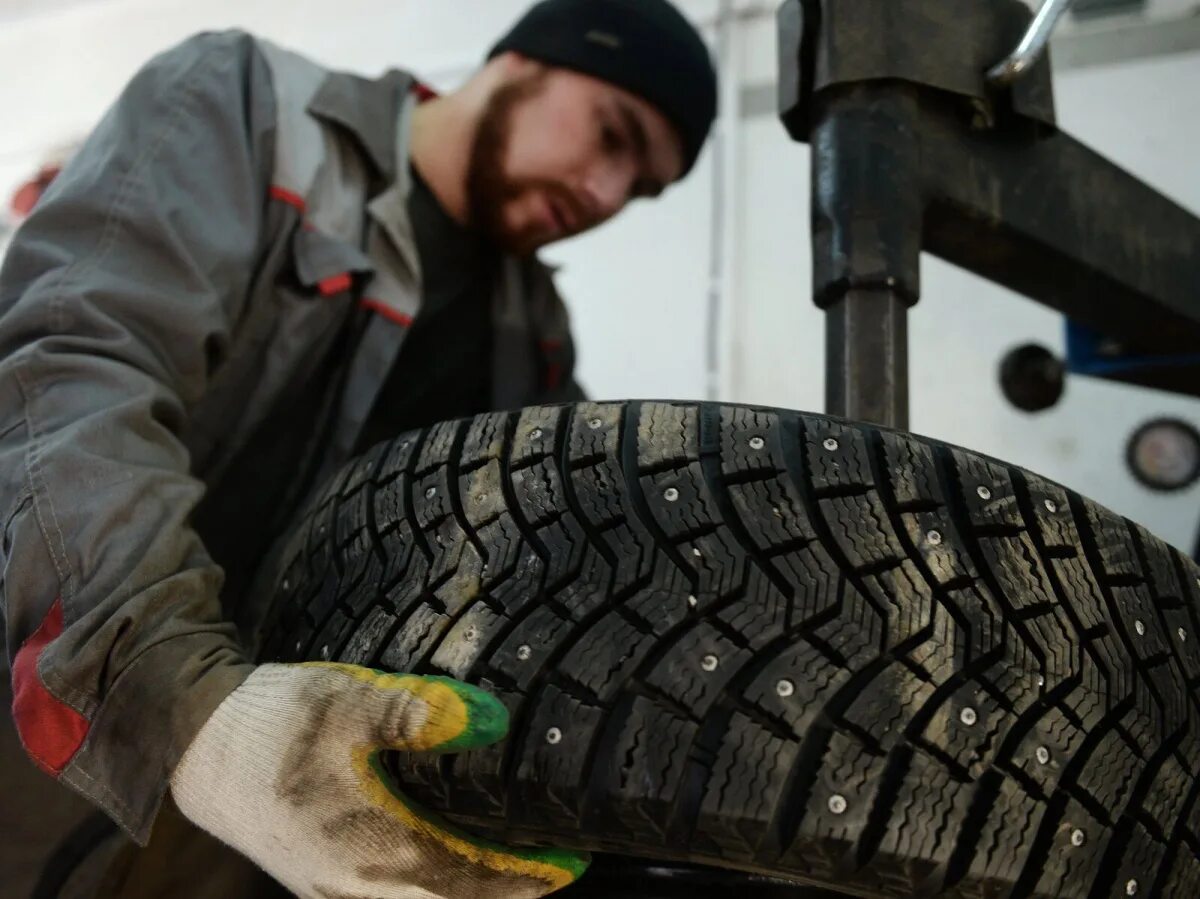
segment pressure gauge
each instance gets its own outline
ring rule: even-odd
[[[1160,418],[1148,422],[1139,427],[1130,438],[1127,449],[1127,464],[1137,480],[1147,487],[1160,491],[1178,491],[1191,486],[1200,476],[1200,433],[1191,425],[1177,418]]]

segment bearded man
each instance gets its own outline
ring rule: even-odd
[[[332,471],[376,441],[434,421],[579,396],[566,313],[536,250],[606,222],[635,198],[656,197],[692,169],[715,116],[716,78],[701,37],[666,0],[547,0],[531,9],[462,88],[440,98],[403,71],[372,80],[333,71],[244,33],[203,34],[156,58],[139,73],[17,231],[0,273],[0,507],[4,508],[3,597],[17,731],[36,764],[101,807],[135,842],[146,843],[168,792],[189,828],[209,833],[301,896],[539,896],[573,881],[587,861],[568,852],[514,852],[446,830],[396,794],[369,748],[455,751],[501,739],[508,719],[498,700],[462,683],[334,665],[256,665],[253,660],[272,546],[299,508]],[[213,867],[174,878],[170,895],[234,894]]]

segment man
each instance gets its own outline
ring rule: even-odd
[[[667,0],[547,0],[530,10],[462,89],[438,99],[399,71],[374,82],[330,71],[241,33],[202,35],[153,60],[134,80],[16,235],[0,275],[0,500],[8,649],[13,661],[14,715],[26,751],[45,770],[93,800],[139,842],[146,840],[168,789],[184,815],[303,896],[537,896],[571,882],[587,862],[566,852],[514,852],[449,833],[394,796],[376,761],[383,747],[446,751],[481,745],[503,736],[507,714],[497,701],[472,687],[440,679],[384,675],[347,666],[254,665],[252,642],[265,597],[253,585],[272,541],[323,477],[378,438],[443,418],[577,396],[566,315],[534,250],[605,221],[636,197],[656,196],[692,168],[715,114],[715,75],[701,39]]]

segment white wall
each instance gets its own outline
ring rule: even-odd
[[[38,166],[43,152],[84,132],[146,58],[196,30],[240,26],[307,53],[330,65],[372,74],[398,64],[449,88],[523,9],[526,0],[289,0],[62,0],[36,5],[22,0],[24,17],[6,19],[0,0],[0,109],[7,127],[0,132],[0,198]],[[1189,549],[1200,514],[1200,487],[1182,495],[1154,496],[1136,485],[1123,466],[1124,440],[1137,422],[1172,412],[1200,425],[1200,402],[1076,377],[1056,410],[1031,418],[1007,407],[995,384],[995,364],[1008,347],[1028,339],[1061,346],[1061,321],[1049,311],[930,258],[923,263],[924,298],[911,317],[912,429],[1015,461],[1079,489]],[[708,150],[690,179],[655,204],[639,204],[613,224],[547,254],[564,267],[559,280],[572,310],[580,345],[582,378],[596,396],[700,397],[706,390],[707,303],[710,286],[710,228],[714,214],[714,152]],[[736,119],[722,156],[732,168],[726,193],[734,223],[727,236],[719,340],[721,397],[818,411],[823,405],[823,321],[809,299],[807,149],[789,142],[773,118]],[[1193,210],[1200,210],[1200,182],[1193,151],[1200,139],[1200,56],[1065,74],[1058,81],[1059,112],[1064,126]],[[774,79],[774,34],[770,17],[740,22],[731,48],[732,88]],[[683,0],[694,18],[711,22],[717,0]]]
[[[45,149],[69,141],[87,131],[140,65],[156,53],[198,31],[241,27],[307,54],[328,65],[373,75],[395,65],[410,69],[444,86],[481,60],[489,46],[529,5],[523,0],[349,0],[335,4],[323,0],[77,0],[0,0],[0,108],[6,126],[0,130],[0,189],[22,174],[18,166],[38,157]],[[682,6],[700,20],[711,18],[716,0],[683,0]]]

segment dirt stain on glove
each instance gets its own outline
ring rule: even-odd
[[[500,738],[507,729],[507,711],[495,700],[475,688],[446,679],[388,675],[365,671],[333,686],[309,707],[294,744],[289,747],[273,786],[275,795],[318,826],[334,855],[342,857],[362,887],[361,893],[345,884],[315,888],[330,899],[373,899],[390,887],[405,886],[438,895],[461,897],[539,897],[578,878],[586,866],[586,858],[569,852],[512,849],[464,834],[408,800],[400,791],[379,761],[382,751],[428,746],[484,745]]]
[[[333,713],[333,703],[329,701],[318,701],[311,706],[300,737],[287,751],[279,770],[279,776],[274,786],[276,796],[294,807],[302,808],[318,801],[321,793],[320,786],[327,778],[321,758],[323,741],[328,739],[328,723]]]

